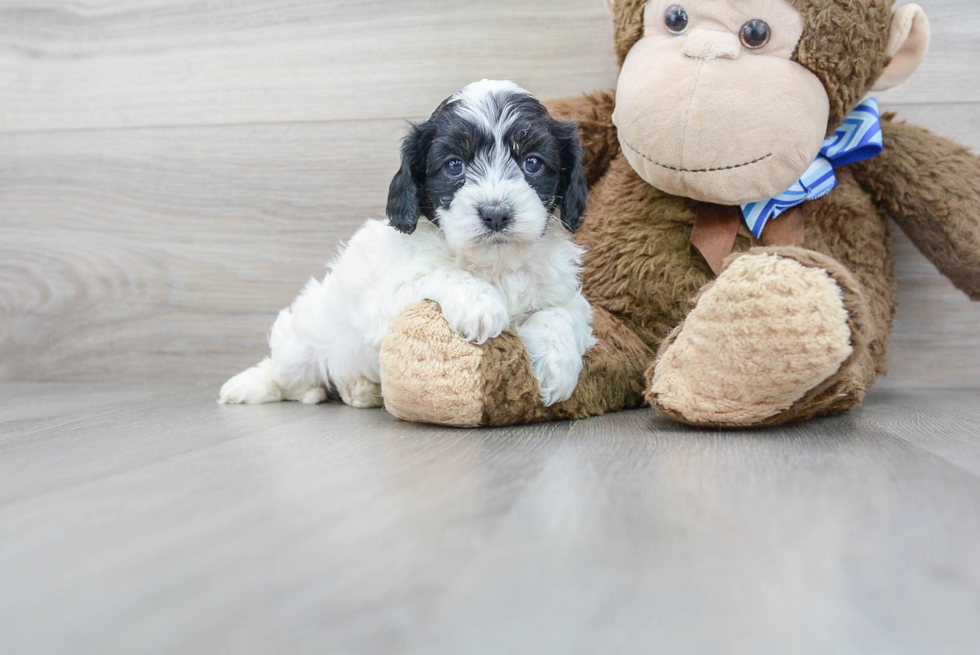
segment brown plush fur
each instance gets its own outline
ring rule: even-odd
[[[644,371],[654,352],[637,338],[622,321],[597,308],[593,325],[594,332],[600,343],[586,354],[582,376],[576,391],[568,401],[545,409],[541,403],[536,382],[531,374],[530,361],[517,335],[511,331],[486,345],[482,369],[485,382],[486,402],[482,424],[492,426],[553,420],[574,420],[640,406],[644,403],[643,394],[646,385]]]
[[[598,92],[580,97],[555,100],[544,104],[556,120],[572,119],[577,121],[584,151],[583,166],[586,172],[587,182],[591,189],[607,171],[610,164],[621,152],[616,128],[612,121],[612,115],[615,108],[615,92]]]
[[[619,320],[600,309],[596,311],[593,328],[600,343],[586,355],[582,379],[572,397],[566,402],[545,409],[540,400],[537,384],[532,375],[530,361],[516,333],[511,330],[481,346],[465,342],[449,327],[436,303],[429,301],[407,308],[392,325],[381,351],[381,372],[385,404],[389,412],[402,419],[463,427],[557,420],[574,420],[640,406],[644,403],[645,369],[655,354]]]
[[[980,215],[977,210],[980,205],[980,160],[966,148],[937,137],[921,127],[891,122],[891,116],[886,116],[884,127],[884,152],[876,158],[855,164],[851,168],[856,179],[871,195],[875,203],[891,216],[916,245],[956,286],[973,300],[980,300]]]
[[[647,0],[615,0],[614,11],[615,45],[619,65],[622,66],[627,55],[632,48],[644,35],[643,17]]]
[[[596,186],[589,201],[590,219],[578,232],[577,241],[588,248],[584,277],[586,292],[596,309],[595,332],[601,343],[588,354],[578,389],[570,400],[547,409],[540,402],[527,355],[515,334],[509,332],[483,346],[480,374],[486,400],[480,425],[500,425],[547,420],[576,419],[643,405],[643,374],[660,345],[682,322],[714,275],[689,241],[694,219],[693,202],[658,191],[641,180],[621,156]],[[844,173],[840,190],[809,205],[805,249],[776,249],[807,265],[822,266],[842,285],[855,351],[838,373],[785,412],[764,421],[768,424],[843,411],[856,405],[879,373],[885,373],[888,330],[895,308],[895,277],[886,222],[852,178]],[[761,245],[742,224],[736,243],[736,254]],[[393,413],[408,419],[433,420],[431,414],[406,412],[404,408]],[[385,397],[390,409],[400,406],[389,393],[389,375],[384,376]],[[439,339],[449,338],[445,322],[437,318]],[[465,420],[437,421],[457,425],[471,425],[468,403]],[[443,396],[436,389],[426,388],[426,397]],[[416,349],[398,345],[389,348],[409,353]],[[842,225],[848,225],[847,238],[842,238]],[[418,390],[418,373],[412,385]]]
[[[839,127],[849,111],[856,106],[878,78],[889,61],[886,55],[893,0],[789,0],[803,14],[806,27],[793,58],[819,78],[830,98],[830,116],[827,135],[832,134]]]
[[[695,202],[667,194],[642,181],[622,154],[611,116],[616,100],[609,92],[549,104],[556,117],[579,120],[591,193],[586,220],[575,239],[588,250],[584,261],[583,288],[596,309],[595,331],[600,344],[588,354],[578,389],[569,401],[548,409],[541,406],[525,352],[512,332],[484,346],[477,377],[483,389],[482,425],[499,425],[538,420],[578,418],[636,406],[643,402],[641,375],[659,349],[661,356],[683,331],[692,309],[716,277],[691,242]],[[884,121],[884,153],[874,159],[837,170],[840,187],[823,198],[807,203],[803,247],[766,249],[827,273],[840,289],[852,352],[836,372],[807,391],[789,408],[756,421],[753,425],[770,425],[845,411],[860,403],[867,388],[885,371],[890,325],[896,311],[896,276],[886,215],[891,215],[936,266],[973,299],[980,299],[980,160],[963,148],[920,129]],[[794,58],[822,79],[831,102],[830,133],[873,84],[885,65],[891,0],[790,0],[804,15],[807,25]],[[642,34],[643,0],[618,0],[615,4],[616,48],[621,62]],[[762,246],[741,224],[732,257]],[[440,422],[434,413],[422,411],[409,418]],[[681,421],[702,423],[662,407],[665,412]],[[441,317],[429,317],[441,326],[426,329],[448,329]],[[720,421],[712,425],[737,427],[733,421]],[[400,375],[414,376],[410,365]]]
[[[577,241],[588,249],[584,276],[586,293],[594,304],[625,319],[649,347],[656,349],[688,313],[704,286],[715,279],[709,267],[689,241],[695,215],[690,201],[665,194],[643,182],[623,158],[614,161],[608,173],[595,188],[589,204],[589,217],[577,236]],[[808,204],[805,248],[830,256],[853,274],[862,291],[873,319],[868,336],[868,353],[862,358],[863,379],[867,385],[886,369],[888,329],[895,312],[895,275],[887,224],[851,176],[841,170],[841,187],[831,194]],[[742,224],[734,247],[737,254],[759,244]]]

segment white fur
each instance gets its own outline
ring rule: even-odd
[[[441,228],[422,220],[413,235],[404,235],[380,221],[367,221],[351,240],[322,281],[311,279],[293,305],[279,314],[270,336],[271,357],[226,382],[220,392],[221,403],[261,403],[291,400],[314,404],[326,400],[326,390],[336,390],[346,404],[356,407],[381,406],[379,351],[390,324],[407,306],[428,299],[438,302],[449,325],[464,338],[481,345],[513,325],[527,350],[546,406],[569,399],[577,385],[585,352],[594,345],[591,308],[582,294],[579,276],[582,252],[527,182],[502,139],[513,117],[505,110],[499,116],[488,96],[496,92],[527,93],[512,83],[483,80],[454,95],[469,118],[497,136],[494,144],[468,165],[465,184],[457,191],[448,207],[435,210]],[[506,233],[488,233],[478,208],[499,203],[513,209]]]
[[[346,403],[358,407],[379,406],[380,398],[369,400],[380,384],[379,351],[391,321],[409,305],[428,299],[438,302],[450,326],[468,340],[479,344],[499,335],[512,323],[528,351],[544,404],[549,405],[568,399],[575,389],[582,366],[582,356],[595,343],[591,329],[592,310],[582,294],[578,279],[579,265],[583,251],[568,238],[559,222],[552,219],[543,238],[533,242],[500,244],[483,249],[454,252],[438,227],[423,221],[413,235],[400,234],[381,221],[368,220],[349,243],[322,281],[311,279],[293,305],[279,314],[270,336],[271,357],[231,379],[221,389],[220,402],[253,404],[291,400],[314,403],[326,400],[324,389],[338,390]]]
[[[451,100],[461,100],[463,112],[473,121],[484,126],[489,131],[495,131],[499,134],[503,133],[502,128],[506,128],[512,118],[510,114],[505,111],[504,115],[500,117],[495,116],[491,104],[491,98],[498,94],[522,95],[527,96],[531,95],[528,91],[520,87],[512,81],[484,79],[470,84],[452,96]]]

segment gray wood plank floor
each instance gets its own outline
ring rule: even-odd
[[[616,86],[610,22],[599,0],[416,0],[401,4],[380,0],[0,0],[0,380],[53,381],[0,384],[0,653],[394,653],[445,654],[742,653],[978,653],[980,636],[980,305],[971,304],[898,234],[901,307],[890,351],[891,377],[873,389],[864,406],[848,416],[762,432],[725,433],[684,429],[645,410],[580,422],[483,431],[460,431],[405,424],[380,411],[289,405],[229,409],[213,403],[220,380],[259,359],[270,321],[363,219],[381,213],[405,120],[423,118],[444,96],[480,76],[514,78],[544,99]],[[975,0],[921,0],[935,28],[932,52],[912,81],[879,97],[885,110],[980,149],[980,4]]]
[[[904,381],[876,386],[862,408],[847,416],[761,432],[726,433],[682,428],[644,410],[579,422],[485,431],[438,429],[399,422],[382,411],[358,411],[339,406],[218,407],[213,384],[0,383],[0,653],[561,653],[976,653],[980,635],[980,387],[923,390]]]

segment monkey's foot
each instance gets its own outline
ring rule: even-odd
[[[647,374],[650,384],[646,397],[657,410],[684,423],[728,427],[742,427],[772,424],[848,409],[859,402],[864,392],[852,370],[865,348],[862,297],[856,282],[840,264],[824,255],[799,248],[763,248],[730,258],[724,271],[714,283],[705,288],[687,319],[663,342],[656,361]]]
[[[463,427],[497,426],[553,420],[573,420],[642,405],[644,385],[643,371],[653,354],[619,321],[597,308],[592,328],[600,342],[586,355],[577,388],[569,400],[547,407],[543,405],[528,355],[517,334],[511,328],[482,346],[467,342],[450,328],[436,302],[426,302],[408,308],[391,325],[382,346],[380,360],[385,407],[392,414],[405,420]]]
[[[451,329],[437,304],[429,301],[407,308],[391,325],[382,346],[380,357],[382,385],[386,410],[404,420],[462,427],[477,427],[485,423],[486,383],[483,367],[485,347],[466,341]]]

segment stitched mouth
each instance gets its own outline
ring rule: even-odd
[[[695,173],[705,173],[727,171],[746,167],[763,161],[773,156],[773,152],[751,161],[735,165],[721,167],[698,169],[688,169],[671,166],[655,161],[642,152],[628,143],[624,141],[624,144],[631,150],[649,162],[659,167],[676,172]]]

